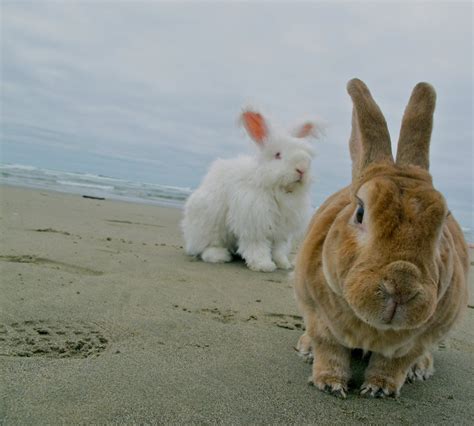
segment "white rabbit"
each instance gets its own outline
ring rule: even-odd
[[[307,122],[290,134],[279,134],[269,127],[268,123],[260,113],[247,110],[241,114],[241,119],[248,134],[255,142],[259,148],[257,156],[242,156],[232,159],[218,159],[213,162],[202,183],[188,199],[185,205],[182,226],[187,254],[201,257],[205,262],[218,263],[231,261],[233,254],[239,254],[251,270],[270,272],[277,268],[290,269],[291,265],[288,256],[295,238],[301,237],[306,228],[310,215],[310,167],[314,152],[309,143],[304,139],[310,136],[319,137],[321,130],[315,123]]]

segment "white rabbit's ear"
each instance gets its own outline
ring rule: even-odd
[[[303,138],[312,137],[318,138],[320,135],[320,131],[317,127],[315,123],[311,122],[306,122],[300,126],[296,128],[291,132],[292,136],[299,138]]]
[[[267,125],[263,116],[259,113],[254,111],[247,110],[242,113],[241,118],[243,124],[246,130],[249,135],[258,145],[263,146],[264,142],[267,138],[269,133]]]

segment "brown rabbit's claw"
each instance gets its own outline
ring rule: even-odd
[[[326,384],[322,390],[324,392],[342,399],[346,399],[347,397],[347,390],[344,386],[340,384],[332,385]]]
[[[434,373],[433,359],[432,355],[428,353],[416,362],[409,370],[406,378],[406,382],[412,383],[416,381],[424,381],[431,377]]]
[[[388,385],[381,387],[377,385],[369,383],[364,383],[361,388],[360,395],[364,397],[376,398],[395,397],[399,397],[399,391]]]
[[[312,351],[302,351],[295,347],[292,349],[294,349],[303,360],[303,361],[307,363],[312,364],[314,360],[314,356]]]
[[[414,366],[408,371],[406,381],[409,383],[413,383],[416,381],[424,381],[431,377],[433,374],[433,370],[427,370]]]
[[[323,381],[319,381],[315,383],[311,376],[308,380],[308,384],[316,387],[323,392],[342,399],[347,399],[347,386],[344,384],[339,382],[331,383],[326,383]]]
[[[300,338],[295,348],[294,348],[298,355],[303,358],[304,361],[308,363],[313,363],[314,357],[314,355],[311,344],[311,340],[309,336],[305,333],[300,337]]]

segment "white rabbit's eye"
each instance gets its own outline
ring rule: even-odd
[[[276,158],[274,159],[281,159],[281,154],[282,153],[279,152],[275,153],[274,157]]]
[[[359,203],[356,211],[355,218],[355,222],[358,224],[362,224],[364,213],[364,208],[363,204]]]

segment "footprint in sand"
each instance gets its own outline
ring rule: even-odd
[[[244,317],[239,315],[239,312],[232,310],[222,310],[216,307],[212,308],[205,308],[193,311],[178,305],[172,305],[176,308],[180,308],[183,312],[194,313],[207,316],[214,320],[223,323],[249,322],[260,321],[262,314],[254,314]],[[301,316],[288,314],[274,313],[263,313],[264,321],[268,322],[277,327],[292,330],[303,330],[304,328],[303,318]]]
[[[155,224],[148,223],[134,222],[127,220],[122,220],[106,219],[107,222],[114,224],[121,224],[138,225],[145,226],[158,227],[162,228],[166,226],[163,225]]]
[[[222,311],[217,308],[206,308],[199,310],[198,313],[205,315],[211,316],[213,319],[222,323],[228,323],[235,322],[239,319],[236,318],[237,311],[229,310],[224,310]]]
[[[84,275],[90,275],[94,276],[103,275],[103,272],[90,269],[79,266],[44,258],[39,257],[31,255],[0,255],[0,260],[8,262],[21,263],[25,263],[37,265],[65,271],[66,272]]]
[[[302,317],[297,315],[293,315],[276,313],[266,313],[265,316],[271,323],[278,327],[287,329],[292,330],[302,330],[304,326]]]
[[[48,233],[56,233],[61,234],[66,236],[70,236],[71,235],[69,232],[57,230],[52,228],[42,228],[38,229],[34,229],[35,232]]]
[[[102,329],[92,323],[79,322],[73,323],[56,322],[39,320],[29,320],[8,324],[0,324],[0,356],[25,357],[70,358],[86,358],[99,356],[107,348],[109,341]]]

